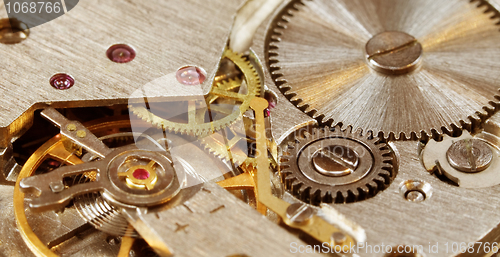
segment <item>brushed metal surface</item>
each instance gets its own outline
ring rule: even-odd
[[[389,187],[373,198],[355,204],[333,205],[339,212],[348,217],[365,229],[367,236],[367,244],[373,245],[423,245],[425,256],[456,256],[460,254],[451,254],[451,246],[453,242],[462,243],[471,243],[486,240],[492,244],[499,233],[500,215],[498,208],[500,201],[500,186],[478,189],[466,189],[450,185],[429,174],[422,165],[419,157],[418,142],[407,141],[403,142],[399,141],[390,144],[398,151],[399,165],[398,175]],[[400,186],[406,180],[419,180],[429,183],[432,188],[432,196],[421,202],[411,202],[406,200],[400,191]],[[428,253],[429,243],[434,244],[439,243],[439,253]],[[369,254],[361,252],[359,256],[383,256],[383,254]],[[448,243],[448,253],[446,253],[444,243]],[[466,256],[484,256],[476,253]]]
[[[81,2],[68,13],[54,20],[31,29],[29,38],[18,44],[10,45],[0,44],[0,94],[3,98],[0,104],[0,136],[3,140],[3,145],[21,132],[30,122],[33,110],[48,104],[58,107],[107,105],[117,103],[126,103],[129,96],[142,87],[155,80],[162,83],[164,91],[148,91],[148,97],[162,96],[168,91],[171,97],[206,93],[209,89],[230,32],[234,15],[244,0],[225,1],[209,0],[166,1],[86,0]],[[206,69],[208,79],[200,86],[187,88],[176,81],[175,76],[176,69],[186,65],[195,65]],[[111,62],[105,54],[108,47],[117,43],[125,43],[134,47],[138,56],[131,62],[123,64]],[[68,73],[76,79],[75,85],[67,90],[57,90],[48,83],[52,75],[60,72]],[[7,18],[6,10],[1,2],[0,7],[0,18]]]
[[[493,109],[489,102],[499,103],[494,96],[499,88],[500,52],[498,45],[500,38],[499,16],[491,19],[495,12],[484,13],[488,6],[477,7],[481,1],[454,0],[450,1],[420,0],[416,1],[337,1],[305,0],[293,2],[278,15],[273,26],[269,27],[268,65],[275,80],[291,101],[317,120],[327,123],[350,125],[379,133],[392,138],[416,138],[447,132],[457,131],[459,127],[470,128],[473,121],[478,121],[486,112],[483,108]],[[375,35],[384,31],[401,31],[413,36],[422,44],[423,52],[421,67],[408,75],[388,76],[375,71],[367,65],[364,50],[366,43]]]
[[[238,199],[224,189],[211,182],[207,182],[199,192],[183,204],[157,213],[153,212],[146,213],[141,211],[128,211],[133,225],[141,234],[145,229],[162,239],[175,256],[322,256],[317,254],[291,253],[291,244],[304,245],[302,241],[286,230],[270,221],[247,204]]]
[[[266,89],[273,93],[277,98],[276,107],[270,110],[271,133],[278,145],[285,141],[294,132],[303,128],[307,129],[308,126],[314,126],[318,122],[298,109],[283,95],[275,84],[267,67],[267,57],[265,51],[265,39],[268,25],[274,16],[274,13],[260,25],[254,36],[253,43],[251,47],[261,62],[264,83],[266,87]],[[286,0],[281,6],[283,6],[290,1]],[[278,6],[278,10],[282,8]]]

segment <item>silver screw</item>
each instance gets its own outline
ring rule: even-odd
[[[289,206],[286,211],[287,218],[291,221],[295,223],[303,223],[309,220],[313,217],[314,213],[314,210],[309,206],[305,204],[299,203],[294,203]]]
[[[366,57],[370,66],[377,71],[388,74],[402,74],[407,73],[415,69],[420,61],[423,51],[423,49],[421,45],[414,37],[403,32],[393,31],[389,31],[376,34],[366,45]]]
[[[480,140],[476,139],[463,139],[452,144],[447,152],[447,158],[450,165],[454,168],[462,172],[469,173],[474,173],[482,171],[489,167],[493,158],[493,153],[491,149],[488,144]]]
[[[316,171],[326,176],[338,177],[348,175],[355,171],[359,163],[359,157],[357,153],[349,147],[336,145],[331,145],[333,146],[326,147],[314,153],[312,160],[313,165]]]

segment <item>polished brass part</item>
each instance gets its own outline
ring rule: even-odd
[[[196,136],[204,136],[220,130],[232,124],[241,117],[241,114],[248,110],[250,100],[261,94],[261,85],[258,73],[248,60],[240,54],[235,53],[228,49],[224,53],[222,57],[231,60],[243,73],[245,80],[247,89],[245,93],[235,92],[242,84],[237,80],[231,81],[227,83],[218,83],[214,85],[210,92],[205,98],[206,107],[197,110],[197,100],[188,100],[188,119],[187,123],[182,123],[173,121],[157,116],[149,110],[142,106],[129,106],[130,110],[136,115],[142,119],[156,126],[175,133],[188,134]],[[213,114],[219,112],[225,114],[225,117],[207,122],[204,121],[206,112]],[[222,108],[216,104],[219,101],[229,101],[234,105],[238,106],[237,110]]]
[[[227,190],[251,190],[255,199],[256,203],[255,207],[258,212],[264,215],[268,214],[267,213],[267,208],[259,200],[258,189],[256,185],[256,178],[255,169],[251,166],[246,166],[243,173],[237,176],[218,182],[216,183]]]
[[[125,177],[126,182],[129,187],[134,188],[152,190],[154,187],[157,181],[157,175],[154,166],[156,163],[155,161],[151,161],[148,165],[139,165],[131,167],[126,171],[128,172],[120,172],[118,173],[118,177]],[[134,177],[134,172],[139,169],[143,169],[147,171],[149,173],[149,177],[145,179],[139,179]]]
[[[77,128],[75,124],[71,123],[72,124],[68,124],[66,127],[68,131],[75,131]]]
[[[408,73],[416,69],[420,61],[423,54],[422,46],[414,37],[403,32],[395,31],[388,31],[377,34],[366,43],[366,57],[369,65],[375,70],[383,73],[395,75]]]
[[[277,15],[267,28],[265,56],[269,72],[275,84],[293,104],[323,125],[362,128],[365,133],[371,131],[377,136],[393,140],[439,139],[442,134],[460,133],[461,129],[473,130],[486,119],[500,102],[498,95],[498,78],[500,50],[499,13],[485,1],[445,0],[400,1],[396,0],[379,1],[375,0],[360,1],[354,0],[290,0]],[[405,73],[397,75],[388,75],[387,73]]]
[[[14,44],[19,43],[25,40],[30,35],[30,31],[26,24],[14,18],[10,19],[0,19],[0,43],[7,44]]]
[[[120,249],[118,253],[117,257],[130,257],[130,252],[133,245],[135,241],[135,238],[126,236],[121,238],[121,242]]]
[[[80,130],[76,132],[76,136],[80,138],[85,138],[86,136],[86,132],[82,130]]]
[[[14,191],[13,205],[16,224],[23,239],[30,250],[38,257],[56,257],[57,255],[48,248],[37,236],[29,224],[26,216],[24,203],[25,195],[21,190],[19,185],[21,180],[34,174],[40,164],[47,158],[52,158],[67,165],[75,165],[83,163],[81,159],[71,152],[67,151],[63,143],[64,137],[60,134],[59,134],[49,140],[38,149],[28,160],[21,171],[17,179]],[[131,126],[130,125],[128,120],[112,120],[107,122],[93,123],[89,125],[88,129],[94,133],[108,130],[110,128]],[[96,177],[96,172],[83,173],[88,178],[92,181],[95,181]]]
[[[336,232],[342,232],[342,231],[316,215],[312,216],[306,224],[302,223],[296,223],[287,216],[287,210],[291,205],[291,204],[273,195],[271,190],[270,173],[270,168],[267,156],[267,139],[265,131],[265,122],[264,111],[268,106],[268,102],[263,98],[256,98],[251,101],[250,106],[254,111],[255,115],[257,162],[257,184],[259,201],[281,217],[284,223],[290,227],[299,229],[321,242],[331,243],[331,235]],[[346,236],[346,240],[339,244],[331,244],[332,247],[336,246],[353,245],[357,244],[351,236]]]
[[[37,150],[28,160],[19,174],[14,190],[14,207],[16,223],[23,238],[27,245],[34,254],[39,257],[56,257],[57,255],[50,250],[44,243],[42,243],[28,223],[25,212],[24,201],[24,194],[20,189],[20,181],[23,179],[33,175],[37,168],[48,155],[55,149],[59,149],[56,155],[50,155],[53,157],[61,157],[60,160],[65,162],[70,165],[81,162],[79,158],[68,152],[64,155],[61,155],[63,147],[61,139],[61,135],[57,135],[48,141]]]

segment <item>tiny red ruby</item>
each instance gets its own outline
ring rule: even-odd
[[[266,92],[264,97],[268,102],[268,108],[265,109],[265,114],[266,116],[270,116],[270,110],[274,109],[276,106],[276,98],[272,93]]]
[[[112,61],[118,63],[126,63],[131,61],[135,58],[136,54],[134,49],[130,46],[125,44],[115,44],[108,49],[106,53],[108,58]]]
[[[136,169],[133,173],[133,177],[140,180],[144,180],[149,178],[150,176],[150,172],[145,169]]]
[[[181,83],[185,85],[199,85],[203,83],[205,81],[206,77],[206,72],[202,69],[198,67],[192,66],[187,66],[182,68],[181,68],[177,71],[176,76],[177,80]]]
[[[67,74],[63,73],[59,73],[54,75],[50,78],[50,84],[55,88],[61,90],[69,89],[70,88],[74,85],[75,81],[73,77]]]

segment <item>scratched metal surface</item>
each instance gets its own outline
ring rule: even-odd
[[[244,0],[220,1],[215,0],[203,1],[196,0],[178,1],[174,0],[164,1],[88,0],[82,1],[73,9],[61,17],[32,29],[28,38],[19,44],[10,45],[0,44],[0,94],[3,99],[0,104],[0,135],[5,143],[11,136],[19,133],[29,121],[33,108],[39,108],[44,104],[67,107],[103,105],[115,103],[127,103],[127,99],[138,89],[155,80],[163,83],[164,91],[148,92],[150,98],[163,95],[178,96],[207,93],[213,80],[208,79],[200,86],[188,88],[179,84],[175,78],[175,70],[186,65],[196,65],[205,69],[210,79],[215,75],[220,57],[225,47],[235,13]],[[106,48],[117,43],[131,44],[138,54],[132,62],[124,64],[114,63],[106,57]],[[50,86],[49,80],[52,75],[63,71],[73,76],[77,82],[69,90],[56,90]],[[6,10],[1,2],[0,7],[0,18],[7,18]]]
[[[498,95],[500,50],[497,43],[500,39],[499,14],[485,5],[478,6],[483,2],[462,0],[444,1],[421,0],[415,1],[318,1],[294,1],[281,12],[268,29],[269,42],[265,42],[268,53],[267,65],[276,83],[292,102],[318,121],[364,129],[387,138],[414,139],[437,135],[444,132],[453,133],[462,128],[470,128],[491,110],[498,101],[494,96]],[[365,44],[375,35],[384,31],[402,31],[414,36],[423,47],[421,67],[410,73],[397,76],[389,76],[376,72],[368,66],[364,51]]]

